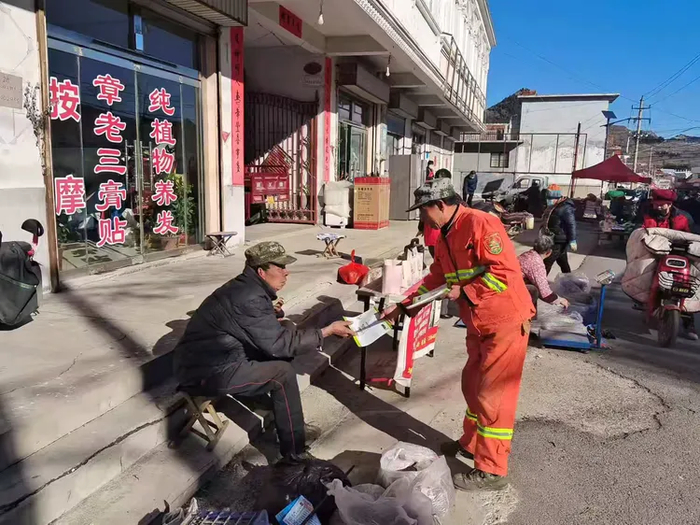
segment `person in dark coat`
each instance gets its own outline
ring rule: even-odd
[[[475,192],[477,188],[478,180],[478,175],[473,169],[465,178],[463,182],[463,199],[469,207],[473,207],[472,204]]]
[[[540,187],[538,181],[533,181],[532,185],[528,189],[521,193],[521,195],[525,196],[527,200],[527,211],[533,215],[533,216],[538,218],[542,216],[544,210],[544,206],[542,198],[542,192]]]
[[[577,241],[576,220],[575,216],[576,208],[573,200],[564,198],[554,205],[552,209],[545,215],[546,224],[546,228],[553,238],[554,244],[551,255],[545,259],[545,267],[548,274],[556,261],[563,273],[571,273],[571,269],[568,261],[568,251],[577,252]]]
[[[354,335],[347,321],[337,321],[322,329],[299,329],[278,319],[274,302],[279,291],[285,286],[289,272],[285,267],[296,261],[277,242],[262,242],[245,251],[246,266],[241,274],[212,293],[194,313],[183,336],[174,350],[174,372],[182,391],[198,396],[217,397],[230,394],[243,397],[254,397],[269,394],[272,400],[275,423],[282,457],[292,457],[303,455],[306,449],[303,411],[295,371],[290,361],[296,356],[318,350],[324,338],[333,335],[344,337]]]

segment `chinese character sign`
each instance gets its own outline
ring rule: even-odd
[[[81,210],[86,209],[84,179],[69,175],[65,177],[58,177],[54,179],[54,191],[56,207],[56,214],[60,215],[63,213],[70,216]]]
[[[65,80],[60,83],[56,77],[51,77],[49,84],[49,98],[51,110],[51,119],[56,120],[65,121],[71,119],[76,122],[80,122],[81,116],[78,112],[78,107],[80,104],[80,99],[79,88],[69,80]]]
[[[231,41],[232,69],[231,80],[232,90],[231,94],[232,98],[232,135],[233,139],[232,150],[232,184],[242,186],[244,182],[244,73],[244,62],[243,27],[231,27]]]
[[[155,118],[151,123],[151,130],[149,137],[156,143],[156,147],[152,150],[151,159],[151,168],[155,175],[171,175],[175,170],[176,165],[175,148],[177,141],[173,128],[173,123],[166,118]],[[158,207],[167,207],[172,205],[178,198],[173,180],[163,179],[154,181],[154,189],[151,199]],[[156,88],[149,95],[149,101],[148,112],[153,113],[162,113],[169,117],[175,115],[175,109],[171,104],[171,94],[164,88]],[[156,224],[153,228],[153,233],[160,235],[173,235],[178,233],[179,229],[175,223],[175,218],[171,210],[159,210],[156,217]]]

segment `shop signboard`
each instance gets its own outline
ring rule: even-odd
[[[96,205],[99,238],[94,245],[98,247],[125,244],[128,220],[119,216],[127,196],[127,189],[124,182],[119,180],[127,175],[126,151],[122,134],[128,125],[117,115],[108,110],[100,113],[93,121],[93,134],[105,143],[96,150],[98,160],[93,169],[94,174],[103,176],[108,173],[109,179],[99,185]],[[173,172],[175,161],[174,147],[177,142],[173,133],[172,122],[166,118],[174,115],[176,109],[171,106],[171,94],[164,88],[155,88],[149,95],[148,112],[162,116],[153,120],[149,136],[156,144],[150,156],[150,168],[155,176],[162,175],[166,177]],[[59,216],[64,213],[69,216],[87,209],[85,182],[83,178],[71,174],[54,178],[55,213]],[[49,88],[52,120],[68,120],[81,121],[79,88],[69,80],[60,81],[55,77],[50,77]],[[99,74],[92,81],[92,85],[98,90],[96,98],[111,108],[114,103],[122,101],[121,95],[125,88],[122,82],[108,74]],[[151,199],[159,207],[169,206],[178,200],[173,181],[165,178],[155,181]],[[157,215],[153,232],[159,235],[170,235],[179,233],[171,210],[160,210]]]

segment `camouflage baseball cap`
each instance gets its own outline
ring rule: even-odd
[[[444,178],[436,178],[425,182],[418,188],[414,192],[415,203],[406,211],[411,211],[431,202],[457,196],[450,179]]]
[[[283,246],[277,242],[271,241],[265,241],[253,246],[245,251],[245,255],[247,264],[252,267],[256,267],[269,263],[284,266],[294,263],[297,259],[291,256],[287,255]]]

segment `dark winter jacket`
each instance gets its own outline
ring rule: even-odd
[[[553,233],[554,237],[554,242],[560,244],[566,244],[577,240],[576,224],[576,219],[575,215],[576,209],[574,202],[570,199],[567,199],[556,205],[549,218],[547,225],[549,231]]]
[[[463,197],[466,201],[467,196],[476,192],[478,180],[478,175],[475,173],[473,177],[466,176],[463,182]]]
[[[277,297],[275,293],[257,274],[252,268],[246,266],[242,274],[217,289],[204,301],[194,314],[174,351],[174,365],[176,377],[182,386],[195,386],[214,374],[225,371],[246,361],[265,361],[277,359],[290,359],[299,354],[317,349],[321,346],[323,337],[320,329],[299,330],[282,326],[276,317],[273,302]]]

